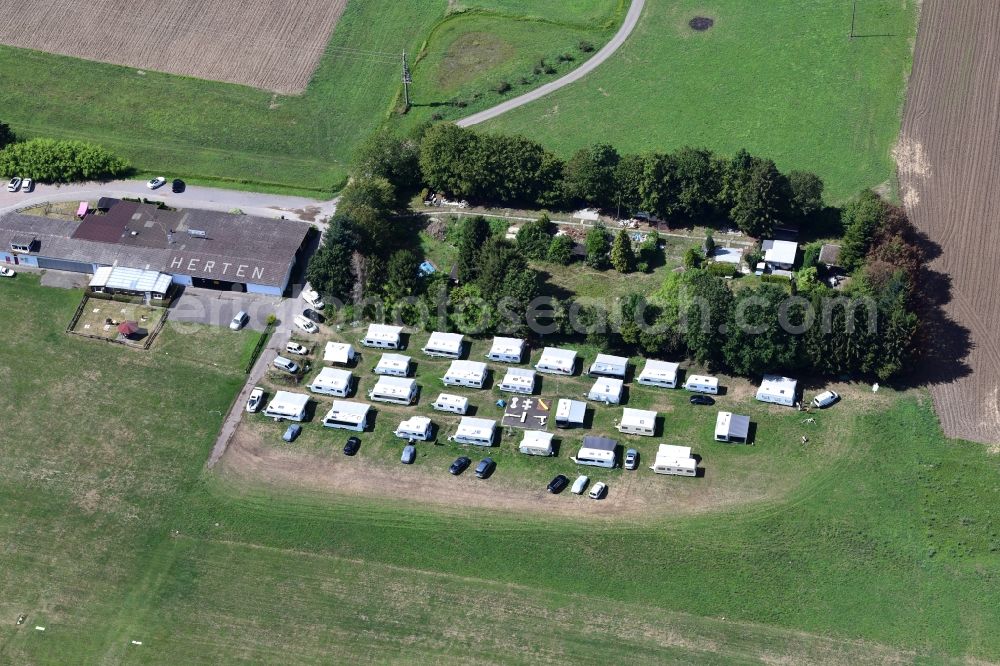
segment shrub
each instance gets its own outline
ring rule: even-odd
[[[731,264],[718,262],[711,262],[706,268],[710,274],[719,277],[733,277],[736,275],[737,271],[735,266]]]
[[[555,74],[557,70],[552,64],[542,61],[541,65],[542,67],[542,71],[546,74]]]
[[[816,242],[807,245],[804,250],[803,255],[802,268],[805,269],[817,266],[822,246],[822,243]]]
[[[762,282],[767,283],[771,283],[786,286],[786,287],[790,285],[791,281],[787,276],[771,274],[764,274],[760,276]]]
[[[561,265],[567,265],[571,263],[573,258],[573,251],[575,243],[573,239],[566,235],[560,235],[553,238],[549,246],[547,257],[548,261]]]
[[[503,94],[509,92],[513,87],[511,83],[506,80],[502,80],[496,84],[492,89],[499,94]]]
[[[578,44],[578,48],[582,53],[588,53],[593,52],[595,48],[593,44],[589,41],[585,40],[581,40]]]
[[[7,178],[16,175],[32,178],[40,182],[70,182],[86,180],[102,180],[123,176],[129,172],[130,168],[127,162],[101,147],[79,141],[40,138],[12,144],[0,151],[0,174]]]
[[[559,62],[572,62],[575,60],[575,56],[572,54],[567,52],[558,56]]]
[[[685,252],[683,258],[683,263],[686,268],[697,268],[701,265],[703,258],[699,248],[688,248]]]

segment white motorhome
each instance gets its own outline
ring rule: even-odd
[[[507,370],[502,381],[498,384],[498,388],[503,391],[530,395],[534,392],[535,380],[535,370],[516,368],[511,368]]]
[[[620,379],[608,378],[599,378],[587,394],[587,398],[590,400],[607,404],[618,404],[621,400],[623,389],[623,381]]]
[[[575,368],[577,352],[573,350],[549,347],[543,349],[541,357],[534,367],[540,372],[551,374],[569,375],[573,375]]]
[[[481,389],[487,379],[488,369],[486,364],[478,361],[458,360],[454,360],[451,364],[448,370],[442,379],[444,384],[448,386],[460,386]]]
[[[560,399],[557,404],[556,415],[556,424],[557,428],[563,428],[582,427],[585,423],[587,404],[581,401],[566,399]]]
[[[308,395],[278,390],[263,412],[267,416],[276,419],[285,419],[300,422],[305,419],[307,406],[309,401]]]
[[[593,376],[614,377],[624,379],[626,375],[628,366],[629,358],[604,354],[598,354],[595,360],[591,365],[588,372],[589,375]]]
[[[523,339],[500,337],[494,337],[490,352],[486,354],[486,358],[494,361],[512,363],[520,363],[523,357],[525,342]]]
[[[370,400],[405,405],[409,405],[413,403],[417,396],[418,387],[414,379],[386,376],[382,376],[368,394]]]
[[[374,369],[374,374],[402,377],[408,377],[410,370],[411,358],[405,355],[393,354],[383,354],[378,363]]]
[[[409,419],[402,421],[394,432],[395,436],[402,439],[411,440],[427,441],[432,438],[433,425],[430,418],[422,416],[412,416]]]
[[[675,363],[656,360],[647,360],[642,370],[636,380],[638,384],[666,388],[676,388],[679,364]]]
[[[763,380],[756,394],[756,399],[765,402],[787,406],[794,406],[796,401],[797,389],[797,382],[795,379],[774,375],[764,375]]]
[[[697,476],[697,462],[691,455],[691,448],[688,447],[660,444],[654,463],[650,469],[659,474],[693,476]]]
[[[368,328],[365,337],[360,341],[363,346],[390,349],[399,349],[401,345],[401,339],[402,327],[377,324],[371,324]]]
[[[519,445],[519,452],[527,455],[550,456],[554,455],[553,443],[553,434],[543,431],[529,430],[524,432],[522,439]]]
[[[362,432],[367,428],[370,406],[363,403],[334,400],[331,408],[323,420],[323,425],[327,427]]]
[[[467,416],[462,418],[457,429],[455,434],[448,439],[453,442],[482,446],[492,446],[496,425],[494,420],[470,417]]]
[[[346,397],[350,394],[353,376],[351,372],[346,370],[324,367],[307,388],[316,393],[338,397]]]
[[[608,438],[596,436],[585,436],[581,447],[575,457],[571,457],[577,464],[610,468],[614,467],[616,463],[616,453],[618,442]]]
[[[657,416],[657,412],[653,411],[625,408],[624,407],[621,419],[617,426],[619,432],[630,434],[646,436],[654,436]]]
[[[694,375],[689,375],[683,386],[687,391],[709,394],[717,394],[719,386],[717,377]]]
[[[467,397],[451,394],[441,393],[431,405],[433,409],[440,411],[456,413],[462,415],[467,413],[469,402]]]
[[[326,342],[324,353],[324,362],[342,365],[350,365],[354,360],[356,355],[353,346],[347,343]]]
[[[462,334],[439,332],[433,332],[428,340],[427,344],[422,349],[423,353],[430,356],[456,359],[461,358],[464,338]]]

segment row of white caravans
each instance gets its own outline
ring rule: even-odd
[[[460,334],[435,331],[430,336],[422,350],[428,356],[457,359],[462,357],[464,349],[464,336]],[[363,346],[386,349],[401,349],[403,344],[402,335],[402,327],[382,324],[371,324],[360,342]],[[485,355],[487,359],[498,362],[517,363],[522,362],[526,345],[525,340],[516,338],[494,337],[490,352]]]

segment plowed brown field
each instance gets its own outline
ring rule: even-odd
[[[945,332],[938,341],[943,352],[928,370],[936,407],[946,434],[996,445],[1000,440],[1000,336],[1000,286],[998,282],[998,259],[1000,255],[1000,3],[990,0],[924,0],[900,142],[896,152],[903,199],[912,221],[941,249],[931,268],[951,278],[949,296],[947,282],[935,286],[945,300],[944,310],[959,327],[967,329],[970,345],[949,338]],[[953,326],[950,332],[958,339],[964,334]]]
[[[347,0],[210,0],[164,0],[157,2],[137,2],[133,0],[0,0],[0,43],[86,59],[251,86],[289,95],[304,90],[344,9]]]

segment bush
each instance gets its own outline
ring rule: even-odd
[[[581,52],[585,53],[589,53],[594,51],[595,49],[594,45],[589,41],[585,40],[581,40],[578,44],[578,48]]]
[[[718,262],[711,262],[706,268],[710,274],[719,277],[733,277],[737,274],[737,270],[735,266],[731,264]]]
[[[572,238],[566,235],[560,235],[553,238],[550,244],[547,257],[548,261],[561,265],[569,265],[572,261],[575,242]]]
[[[550,75],[556,73],[556,68],[551,64],[541,60],[541,67],[543,72]]]
[[[575,56],[572,54],[567,52],[558,56],[559,62],[571,62],[575,61]]]
[[[702,254],[698,248],[688,248],[684,254],[683,259],[683,263],[686,268],[697,268],[701,265],[703,258]]]
[[[790,286],[791,280],[787,276],[771,274],[764,274],[760,276],[762,282],[767,283],[771,283],[786,286]]]
[[[816,242],[808,245],[804,248],[802,266],[803,269],[811,268],[817,266],[820,253],[822,247],[822,243]]]
[[[512,84],[508,81],[504,80],[497,83],[492,89],[499,94],[503,94],[508,92],[513,88]]]
[[[0,175],[7,177],[17,176],[28,177],[44,183],[81,181],[86,180],[104,180],[126,175],[131,170],[127,162],[101,147],[79,141],[40,138],[12,144],[0,151]]]

